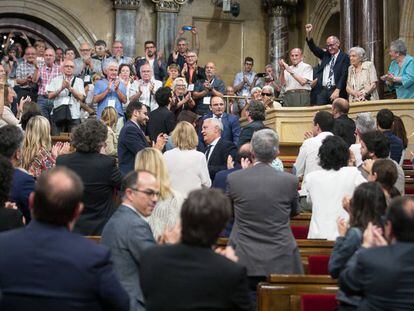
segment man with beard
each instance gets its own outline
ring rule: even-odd
[[[145,57],[138,59],[135,65],[137,75],[141,80],[140,68],[143,64],[148,63],[152,67],[155,80],[163,81],[167,74],[166,68],[166,64],[162,61],[160,53],[157,54],[157,49],[154,41],[147,41],[144,43],[145,51]]]

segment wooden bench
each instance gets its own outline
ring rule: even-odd
[[[51,136],[52,144],[53,145],[58,142],[70,142],[70,134],[68,133],[62,133],[58,136]]]
[[[266,282],[259,283],[257,291],[258,301],[258,310],[263,311],[301,311],[301,296],[307,294],[321,294],[334,295],[337,293],[338,289],[337,281],[328,276],[317,276],[307,275],[303,276],[297,275],[270,275]]]
[[[83,236],[89,240],[99,244],[101,240],[101,236]]]
[[[303,226],[309,226],[312,214],[313,213],[307,212],[303,212],[305,213],[300,213],[300,214],[294,217],[290,220],[290,224],[292,225]]]

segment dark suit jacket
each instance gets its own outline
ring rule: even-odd
[[[387,136],[388,139],[390,143],[390,156],[395,162],[400,163],[401,158],[402,154],[404,148],[402,140],[391,132],[392,131],[383,131],[384,135]]]
[[[164,133],[168,135],[172,132],[176,124],[175,116],[173,112],[172,112],[166,107],[160,107],[149,113],[149,120],[147,126],[147,131],[151,141],[156,142],[157,137],[160,133]]]
[[[167,76],[167,66],[164,61],[161,61],[161,66],[158,65],[158,60],[156,56],[153,65],[153,71],[154,77],[156,80],[163,81]],[[137,61],[135,65],[136,73],[139,79],[141,79],[140,72],[140,67],[147,62],[146,58],[144,57]]]
[[[359,306],[358,310],[364,311],[397,310],[414,310],[414,243],[408,243],[398,242],[389,246],[368,249],[362,248],[357,253],[356,260],[349,262],[344,271],[340,274],[339,281],[340,288],[348,294],[358,294],[362,296],[362,300]]]
[[[290,217],[298,213],[298,177],[288,173],[277,171],[269,165],[262,163],[258,163],[252,167],[234,172],[228,176],[228,185],[227,190],[229,197],[233,203],[235,219],[229,242],[234,247],[239,258],[239,263],[247,267],[248,276],[267,276],[272,273],[285,274],[298,274],[303,273],[303,269],[298,248],[290,227]]]
[[[227,169],[227,159],[230,154],[234,160],[236,159],[237,153],[237,148],[232,142],[224,140],[220,138],[213,150],[209,158],[208,165],[211,180],[214,181],[214,176],[215,178],[216,173],[222,170]]]
[[[118,154],[119,168],[122,174],[125,175],[130,172],[134,170],[135,157],[138,152],[146,147],[150,147],[146,139],[143,131],[132,121],[128,120],[122,129],[119,136],[118,143]]]
[[[221,121],[223,125],[223,130],[221,134],[221,138],[227,141],[233,142],[233,144],[237,146],[238,144],[241,129],[240,128],[239,118],[234,115],[223,113],[222,118],[221,116]],[[213,114],[210,110],[210,112],[206,114],[202,117],[202,121],[213,117]],[[199,138],[203,143],[205,146],[203,137],[200,130],[199,134]]]
[[[115,275],[113,270],[109,250],[78,235],[69,232],[67,228],[50,225],[33,220],[27,227],[9,231],[0,234],[0,249],[5,250],[0,257],[0,287],[3,294],[0,309],[5,311],[28,310],[90,311],[95,310],[128,310],[128,297]]]
[[[334,65],[334,74],[335,88],[340,89],[340,97],[347,99],[348,95],[346,91],[346,87],[348,74],[348,70],[350,63],[349,57],[345,52],[340,51]],[[320,66],[316,70],[314,78],[318,78],[317,84],[315,88],[315,92],[319,93],[322,87],[323,72],[325,67],[331,60],[331,55],[328,51],[324,51],[315,44],[312,38],[310,40],[306,39],[309,48],[315,56],[319,58],[321,62]]]
[[[155,245],[153,235],[148,223],[144,220],[134,211],[125,205],[121,205],[106,224],[102,234],[102,244],[107,246],[110,250],[116,273],[122,285],[129,295],[130,299],[131,310],[137,311],[144,310],[144,301],[139,281],[139,276],[142,271],[141,266],[141,256],[143,251],[149,247]]]
[[[35,181],[33,177],[20,169],[16,168],[15,167],[12,184],[12,189],[10,195],[10,199],[13,203],[14,201],[25,218],[27,224],[31,221],[31,216],[28,204],[28,200],[30,193],[34,191]]]
[[[115,209],[114,195],[116,188],[120,188],[121,179],[121,175],[116,165],[116,160],[112,157],[98,153],[82,153],[76,152],[74,153],[60,156],[57,158],[56,165],[61,165],[69,168],[79,175],[83,182],[84,186],[84,192],[83,197],[84,209],[75,226],[74,231],[86,235],[100,235],[105,224],[111,216]]]
[[[339,117],[335,119],[333,134],[342,137],[345,141],[349,147],[353,144],[355,143],[355,128],[356,130],[355,122],[350,118],[346,115],[344,114]]]
[[[254,132],[264,128],[266,127],[262,121],[252,121],[252,122],[248,124],[241,129],[240,138],[239,137],[238,147],[239,147],[246,143],[250,142]]]
[[[202,67],[197,66],[196,70],[193,75],[192,79],[191,84],[195,84],[198,80],[206,80],[205,69]],[[190,83],[189,80],[190,76],[188,70],[185,75],[185,78],[188,83]]]
[[[141,270],[140,277],[142,289],[146,300],[147,311],[178,310],[250,310],[250,304],[247,284],[246,269],[222,256],[214,253],[213,249],[182,244],[153,247],[143,252],[141,259]]]
[[[237,166],[231,169],[227,169],[217,172],[215,176],[214,182],[212,183],[212,187],[215,188],[221,189],[224,191],[226,191],[227,184],[227,180],[228,176],[229,175],[234,172],[241,169],[241,167],[242,166],[238,165]]]
[[[11,209],[2,207],[0,207],[0,232],[9,230],[17,228],[24,226],[21,212],[18,210]]]

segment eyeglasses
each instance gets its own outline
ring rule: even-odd
[[[87,52],[91,51],[91,49],[80,49],[80,52]]]
[[[73,68],[76,66],[68,65],[63,66],[66,68]]]
[[[245,65],[249,66],[253,66],[253,63],[245,63]]]
[[[336,46],[336,44],[328,44],[327,43],[326,48],[331,48]]]
[[[149,197],[153,197],[152,198],[156,196],[158,197],[160,196],[160,192],[149,189],[147,190],[141,190],[134,188],[130,188],[131,190],[143,193]]]
[[[269,97],[273,95],[270,93],[263,93],[262,91],[261,95],[264,96],[268,96]]]

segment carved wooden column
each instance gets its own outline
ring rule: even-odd
[[[122,42],[124,47],[124,53],[126,56],[135,57],[136,30],[137,11],[140,5],[140,0],[114,0],[114,7],[116,11],[115,32],[115,40],[118,40]]]
[[[356,45],[356,39],[357,39],[355,34],[356,28],[355,21],[356,23],[355,14],[355,0],[341,0],[340,7],[340,21],[341,35],[340,33],[341,48],[344,52],[348,52],[350,48]]]
[[[157,13],[157,47],[158,51],[163,52],[166,59],[173,49],[175,44],[174,40],[176,35],[177,29],[177,18],[180,8],[187,0],[152,0],[155,4],[155,10]]]

